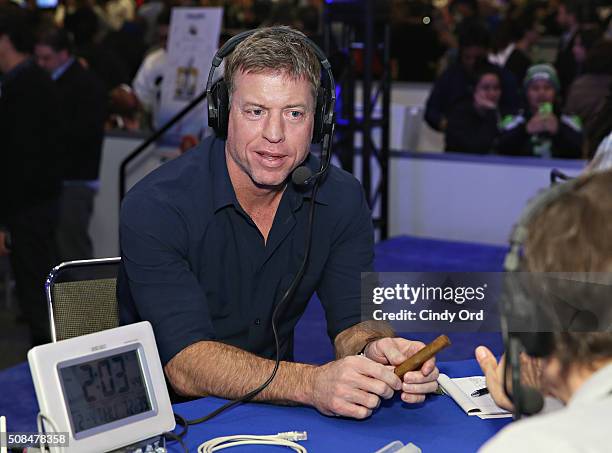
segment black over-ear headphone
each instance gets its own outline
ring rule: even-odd
[[[531,415],[538,412],[542,409],[544,401],[542,394],[538,390],[520,384],[520,356],[521,350],[533,358],[541,358],[549,356],[554,351],[554,334],[549,331],[515,331],[517,322],[515,318],[513,327],[509,326],[509,315],[519,313],[534,312],[526,307],[522,309],[519,305],[534,303],[529,296],[523,292],[517,283],[516,272],[520,272],[521,251],[528,234],[528,229],[533,219],[547,207],[564,195],[574,191],[580,183],[581,179],[574,179],[555,185],[543,191],[530,200],[510,234],[510,249],[504,260],[504,269],[506,273],[503,296],[505,305],[502,309],[501,324],[507,356],[505,374],[511,369],[512,379],[512,392],[508,392],[506,376],[504,376],[504,386],[507,395],[513,402],[515,409],[514,415],[517,420],[523,414]]]
[[[292,33],[311,48],[316,55],[323,70],[327,75],[328,86],[321,85],[317,91],[312,143],[322,143],[321,164],[319,171],[313,175],[307,167],[301,166],[295,170],[292,178],[294,183],[301,185],[306,185],[326,172],[331,159],[330,151],[334,128],[334,111],[336,98],[335,89],[335,83],[329,61],[321,49],[311,40],[301,33],[284,27],[287,32]],[[208,102],[208,123],[218,137],[223,139],[227,138],[229,115],[229,97],[228,88],[223,78],[213,83],[215,70],[220,66],[224,58],[228,55],[243,41],[258,31],[258,29],[243,32],[231,38],[218,50],[213,59],[207,82],[206,90]]]

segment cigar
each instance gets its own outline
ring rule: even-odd
[[[394,369],[394,373],[399,377],[402,378],[405,373],[419,369],[424,363],[440,351],[450,345],[451,343],[449,339],[446,335],[440,335],[434,340]]]

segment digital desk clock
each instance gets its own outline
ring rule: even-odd
[[[106,452],[125,447],[174,429],[175,421],[151,325],[146,321],[35,347],[28,352],[28,360],[46,433],[50,434],[54,431],[68,433],[68,446],[50,446],[51,452]]]

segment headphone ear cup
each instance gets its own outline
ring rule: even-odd
[[[208,111],[208,125],[214,130],[217,137],[224,139],[227,137],[227,133],[229,112],[229,96],[226,84],[222,78],[213,84],[210,91],[211,95],[208,100],[209,104]]]
[[[323,87],[319,87],[317,94],[316,104],[315,111],[313,132],[312,141],[313,144],[320,143],[325,135],[325,119],[327,115],[327,90]]]
[[[541,358],[549,356],[554,351],[554,335],[550,332],[522,332],[516,334],[518,337],[526,353],[532,357]]]

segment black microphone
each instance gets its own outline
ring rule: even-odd
[[[304,186],[309,184],[311,179],[313,175],[312,170],[305,166],[299,166],[293,171],[292,176],[292,180],[293,184],[300,186]]]
[[[537,413],[541,411],[544,405],[544,400],[543,395],[539,391],[534,388],[527,386],[521,384],[520,393],[520,408],[522,413],[526,415],[532,415]]]

